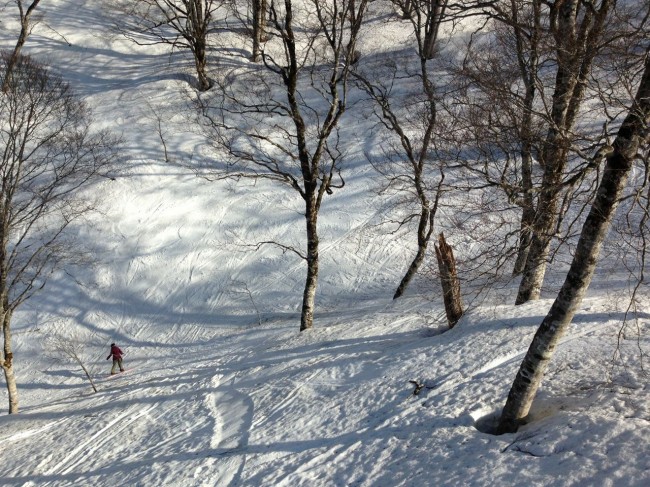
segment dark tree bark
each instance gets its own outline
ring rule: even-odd
[[[449,0],[431,0],[426,3],[426,26],[425,33],[424,52],[426,59],[433,59],[436,47],[436,42],[438,38],[439,29],[445,15],[445,11]]]
[[[439,29],[445,17],[445,12],[448,4],[448,0],[391,0],[393,4],[402,10],[402,18],[411,20],[416,28],[416,36],[421,47],[420,51],[422,56],[427,60],[431,59],[435,56],[436,44],[438,37]]]
[[[439,236],[439,241],[435,248],[439,271],[447,320],[450,328],[455,326],[463,314],[463,307],[460,286],[453,249],[447,243],[442,232]]]
[[[400,0],[399,3],[402,10],[402,17],[403,19],[407,19],[411,18],[412,10],[412,1],[414,0]]]
[[[562,287],[549,312],[538,329],[511,388],[500,421],[498,432],[503,433],[514,432],[527,416],[546,369],[559,341],[566,331],[579,307],[592,279],[601,247],[607,233],[639,147],[649,144],[648,133],[650,118],[650,52],[646,52],[644,72],[633,104],[618,133],[613,145],[613,152],[608,156],[604,172],[594,202],[583,226],[570,269]]]

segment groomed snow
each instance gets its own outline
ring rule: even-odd
[[[139,48],[108,32],[98,1],[51,0],[41,5],[45,18],[30,37],[25,51],[54,65],[93,108],[98,123],[125,135],[125,163],[113,181],[107,179],[92,190],[102,211],[77,231],[82,242],[97,255],[98,264],[73,275],[55,275],[46,290],[23,307],[14,318],[15,359],[22,413],[0,416],[0,485],[5,486],[346,486],[650,486],[650,389],[640,356],[649,351],[647,328],[649,297],[645,291],[638,296],[638,321],[630,320],[621,334],[629,299],[628,275],[604,262],[592,289],[554,357],[527,424],[514,434],[493,437],[476,429],[502,407],[519,363],[553,298],[517,307],[511,305],[517,287],[512,283],[470,310],[453,330],[446,331],[437,285],[422,277],[402,300],[391,301],[392,293],[411,256],[412,242],[385,233],[373,201],[371,171],[363,164],[361,148],[350,147],[347,186],[326,201],[322,213],[321,273],[315,329],[299,334],[299,310],[305,267],[294,255],[269,246],[255,252],[242,245],[275,238],[296,246],[304,241],[304,223],[294,194],[269,183],[212,182],[196,177],[192,171],[164,159],[153,112],[166,121],[165,136],[173,160],[201,155],[203,142],[183,114],[187,58],[156,47]],[[45,338],[56,329],[94,332],[87,351],[100,390],[95,395],[76,364],[53,359]],[[127,372],[110,378],[106,357],[111,340],[123,347]],[[10,3],[3,13],[2,47],[11,47],[17,31],[9,18],[16,8]],[[397,24],[391,24],[387,38],[403,36]],[[7,392],[2,382],[0,404],[7,405]],[[417,396],[412,380],[424,386]],[[382,49],[370,41],[364,49]]]

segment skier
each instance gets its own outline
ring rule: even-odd
[[[111,375],[114,375],[118,366],[119,366],[120,372],[124,372],[122,361],[122,356],[124,355],[121,349],[114,343],[112,343],[110,353],[106,360],[109,360],[113,356],[113,363],[111,371]]]

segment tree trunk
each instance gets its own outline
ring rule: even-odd
[[[38,5],[41,0],[34,0],[25,13],[23,8],[23,4],[22,0],[17,2],[20,13],[21,30],[15,47],[7,64],[6,70],[4,74],[4,80],[2,86],[2,92],[7,93],[12,82],[13,71],[21,53],[21,51],[30,33],[30,22],[31,14]]]
[[[312,328],[315,302],[315,295],[317,286],[319,266],[319,242],[317,230],[317,222],[318,212],[316,204],[313,197],[306,198],[306,209],[307,245],[307,274],[303,296],[300,332]]]
[[[515,302],[518,305],[532,300],[536,300],[540,297],[553,235],[557,221],[558,208],[560,195],[554,184],[541,193],[533,227],[533,233],[529,247],[526,263]]]
[[[11,344],[11,331],[10,326],[11,316],[11,312],[5,310],[3,320],[3,333],[4,343],[3,352],[0,358],[0,364],[3,370],[6,382],[8,392],[9,408],[9,414],[18,413],[18,390],[14,371],[12,345]]]
[[[253,0],[253,47],[251,60],[258,63],[261,59],[262,45],[266,40],[266,20],[267,0]]]
[[[423,205],[419,223],[417,236],[418,242],[418,249],[416,255],[394,294],[393,299],[396,299],[402,296],[424,260],[429,240],[433,230],[433,213],[428,207]]]
[[[535,215],[534,206],[530,193],[524,194],[524,203],[521,220],[519,242],[517,252],[517,257],[512,271],[513,276],[518,276],[523,273],[527,259],[532,238],[532,230],[531,230]]]
[[[453,328],[463,314],[463,307],[461,297],[460,285],[457,273],[455,259],[452,248],[446,243],[443,232],[439,234],[439,244],[435,246],[436,255],[438,263],[445,307],[449,328]]]
[[[515,304],[522,304],[530,300],[539,299],[546,269],[551,243],[559,217],[558,213],[562,189],[561,185],[564,172],[567,164],[572,132],[594,58],[602,42],[601,33],[613,0],[603,0],[598,9],[587,9],[584,13],[579,7],[579,0],[567,0],[553,5],[554,10],[552,26],[558,63],[548,132],[542,152],[541,163],[544,169],[541,191],[537,205],[533,234],[525,267]]]
[[[503,410],[498,429],[498,433],[507,433],[516,431],[519,425],[527,416],[548,364],[559,341],[568,328],[590,284],[601,248],[625,185],[639,146],[644,143],[643,138],[650,120],[650,57],[646,55],[644,72],[634,103],[620,129],[613,145],[614,151],[608,158],[600,185],[591,209],[583,226],[570,269],[563,285],[549,312],[538,329],[516,377]]]
[[[98,392],[97,388],[90,372],[84,364],[80,361],[80,365],[90,383],[93,390],[96,394]]]
[[[527,111],[522,122],[522,130],[525,134],[521,153],[522,163],[522,184],[523,194],[521,203],[522,213],[520,227],[520,235],[516,261],[513,268],[513,276],[521,275],[524,271],[532,239],[532,230],[535,220],[535,207],[532,192],[533,188],[532,177],[532,170],[533,162],[530,139],[531,115],[532,106],[534,95],[534,91],[528,101],[528,95],[526,102],[531,102],[525,106]]]
[[[532,153],[533,129],[533,114],[536,95],[536,84],[539,68],[539,59],[538,52],[541,33],[541,2],[537,0],[532,3],[533,19],[530,36],[527,36],[519,26],[519,10],[513,6],[514,33],[517,47],[517,56],[521,77],[524,82],[526,90],[524,101],[520,136],[522,145],[520,154],[522,163],[521,172],[521,183],[523,191],[521,204],[522,210],[519,245],[515,264],[513,268],[513,276],[521,275],[524,271],[532,238],[532,229],[535,217],[535,208],[533,194],[533,157]]]
[[[404,0],[403,5],[402,18],[405,19],[410,19],[412,14],[412,0]]]
[[[448,0],[428,0],[433,4],[427,7],[427,18],[425,32],[424,53],[426,59],[433,59],[435,52],[435,48],[439,30],[440,24],[444,15]]]
[[[206,45],[204,41],[200,40],[195,43],[194,51],[195,63],[197,74],[199,91],[206,91],[211,88],[212,84],[206,72],[207,62]]]

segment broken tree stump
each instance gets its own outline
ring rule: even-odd
[[[452,247],[447,244],[443,232],[439,234],[438,244],[435,244],[435,249],[443,293],[444,304],[448,323],[450,328],[453,328],[463,314],[463,307],[461,297],[460,284],[457,273],[455,259],[453,252]]]

